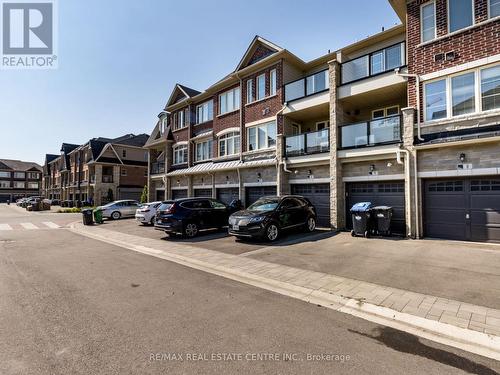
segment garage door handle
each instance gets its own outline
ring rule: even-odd
[[[467,213],[465,216],[466,219],[470,219],[470,214]]]

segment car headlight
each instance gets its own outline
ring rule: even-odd
[[[260,223],[260,222],[264,221],[265,217],[266,216],[256,216],[258,217],[251,218],[249,222],[250,223]]]

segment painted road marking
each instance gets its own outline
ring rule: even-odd
[[[8,224],[0,224],[0,231],[12,230],[12,227]]]
[[[20,223],[21,226],[25,229],[31,230],[38,229],[40,229],[37,226],[31,223]]]
[[[61,227],[59,225],[52,222],[43,222],[41,223],[48,227],[52,229],[57,229]]]

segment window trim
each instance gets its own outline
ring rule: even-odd
[[[430,42],[436,39],[437,37],[437,27],[436,4],[436,0],[432,0],[427,2],[420,5],[420,39],[421,43],[425,43]],[[433,5],[434,13],[434,35],[431,39],[424,41],[423,17],[423,8],[432,4]]]
[[[241,149],[241,133],[238,129],[238,131],[234,131],[223,134],[219,136],[217,140],[218,150],[218,157],[229,157],[240,154]],[[235,152],[230,154],[226,151],[228,150],[227,144],[227,140],[230,138],[234,139],[233,140],[233,148]],[[225,155],[221,155],[221,142],[225,142],[226,144],[225,148],[226,152]],[[236,152],[236,148],[234,146],[234,140],[239,137],[239,148]],[[227,136],[231,134],[235,134],[230,137]]]
[[[382,111],[384,112],[384,116],[382,118],[390,117],[387,114],[388,109],[397,108],[398,112],[397,116],[398,115],[400,114],[400,105],[392,105],[390,106],[383,107],[381,108],[377,108],[371,111],[371,120],[376,120],[381,118],[374,118],[373,116],[374,112],[378,111]],[[392,116],[396,116],[394,115],[389,115]]]
[[[446,0],[447,12],[447,33],[449,34],[459,32],[468,28],[476,25],[475,14],[475,2],[474,0],[470,0],[472,5],[472,24],[456,30],[452,31],[451,30],[450,28],[451,24],[450,19],[451,21],[450,14],[450,0]]]
[[[213,120],[213,99],[209,99],[201,103],[196,106],[196,125],[202,124]],[[209,104],[207,105],[210,106],[210,102],[212,102],[212,115],[210,118],[210,111],[208,108],[208,119],[204,121],[200,121],[198,114],[198,111],[200,107],[202,110],[202,118],[203,116],[204,110],[203,112],[203,107],[205,104]]]
[[[253,78],[249,78],[251,79],[246,80],[246,104],[249,104],[254,102],[255,100],[253,89]]]
[[[255,101],[259,101],[264,99],[267,97],[266,94],[266,74],[265,72],[256,76],[256,90]],[[264,92],[262,97],[259,97],[259,89],[260,87],[259,82],[259,78],[262,77],[263,77]]]
[[[198,163],[199,162],[204,162],[209,161],[213,159],[213,139],[211,138],[206,138],[208,139],[201,140],[197,142],[195,142],[194,157],[194,161]],[[202,158],[203,159],[198,159],[198,146],[201,145],[206,144],[204,143],[208,143],[208,154],[206,159]],[[203,151],[202,149],[202,153],[203,155]]]
[[[500,15],[494,16],[491,15],[491,0],[487,0],[487,18],[488,20],[492,19],[496,19],[496,18],[500,17]]]
[[[178,145],[174,145],[173,148],[173,164],[171,164],[175,166],[178,165],[182,165],[188,163],[189,156],[188,155],[188,145],[186,144],[180,144]],[[182,162],[176,162],[176,152],[181,148],[186,150],[186,160]]]
[[[269,71],[269,96],[273,96],[277,94],[277,70],[278,69],[274,68]],[[274,81],[273,78],[273,72],[274,74]],[[273,93],[273,89],[274,87],[274,91]]]
[[[218,116],[222,116],[235,111],[240,110],[241,106],[241,86],[237,86],[223,92],[218,95]],[[226,105],[226,111],[222,113],[222,99],[221,101],[222,96],[226,95],[226,99],[229,93],[232,93],[233,101],[233,109],[229,111]],[[237,101],[236,102],[234,93],[237,91],[235,90],[239,90],[239,100]]]
[[[247,152],[257,152],[264,151],[270,149],[272,149],[276,147],[277,139],[277,125],[276,120],[270,120],[272,121],[263,122],[252,126],[246,127],[246,140]],[[265,125],[266,127],[265,145],[263,148],[259,148],[253,149],[255,150],[250,150],[250,137],[249,135],[250,129],[257,129]],[[268,137],[267,126],[272,123],[274,123],[276,136],[275,143],[274,145],[269,146],[269,141]],[[258,147],[259,143],[259,133],[257,130],[256,135],[256,143],[257,147]]]

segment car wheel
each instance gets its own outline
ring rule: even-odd
[[[306,224],[306,228],[307,232],[314,232],[314,231],[316,228],[316,221],[314,217],[309,217],[307,220]]]
[[[272,242],[277,240],[279,236],[279,230],[276,224],[272,223],[267,226],[265,235],[267,240],[268,240]]]
[[[111,218],[114,220],[116,220],[120,219],[121,215],[121,213],[117,211],[116,211],[111,214]]]
[[[184,233],[187,237],[191,238],[195,237],[198,233],[198,226],[194,223],[189,223],[185,225],[184,229]]]
[[[150,225],[154,226],[155,222],[155,217],[152,217],[150,221]]]

